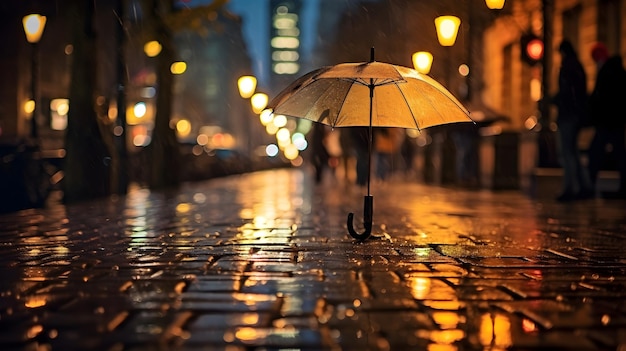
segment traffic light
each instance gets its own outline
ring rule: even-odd
[[[544,44],[542,39],[537,36],[533,34],[524,34],[521,38],[521,60],[532,66],[537,64],[542,60],[544,52]]]

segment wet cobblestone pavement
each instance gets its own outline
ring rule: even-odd
[[[466,191],[399,182],[374,185],[374,237],[360,244],[346,234],[346,213],[355,212],[359,224],[364,195],[357,189],[327,182],[325,187],[315,186],[308,175],[298,170],[276,170],[189,184],[170,194],[137,189],[122,198],[40,210],[28,210],[0,216],[0,350],[384,350],[626,350],[626,201],[599,199],[566,204],[533,200],[518,192]]]

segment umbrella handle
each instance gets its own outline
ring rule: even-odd
[[[355,231],[353,224],[354,213],[349,213],[347,220],[347,227],[349,232],[352,237],[358,240],[362,241],[368,238],[371,234],[372,229],[373,207],[373,195],[365,195],[364,198],[364,223],[365,231],[360,234]]]

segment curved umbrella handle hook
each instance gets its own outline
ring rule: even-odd
[[[372,228],[373,206],[373,195],[365,195],[364,198],[364,223],[365,231],[362,233],[357,233],[354,228],[353,223],[354,213],[348,213],[347,223],[347,227],[349,232],[352,237],[358,240],[363,241],[368,238],[371,234]]]

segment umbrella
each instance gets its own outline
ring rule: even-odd
[[[472,122],[468,111],[451,93],[435,80],[410,68],[374,61],[374,47],[369,62],[353,63],[343,63],[316,69],[298,78],[272,99],[268,106],[276,114],[306,119],[336,127],[369,126],[369,162],[371,165],[372,149],[372,127],[396,127],[420,129],[443,124],[461,122]],[[363,240],[370,236],[372,228],[373,206],[373,197],[370,192],[370,170],[367,180],[367,194],[364,199],[364,233],[357,233],[353,226],[353,213],[349,213],[347,222],[350,235],[356,239]]]

